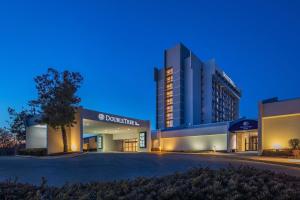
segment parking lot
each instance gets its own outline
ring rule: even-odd
[[[181,172],[196,167],[209,167],[213,169],[228,167],[230,164],[234,166],[244,165],[248,165],[259,168],[273,170],[277,172],[283,172],[292,175],[300,176],[300,172],[299,168],[249,161],[226,158],[222,158],[215,156],[204,156],[197,154],[163,153],[89,153],[74,157],[66,157],[56,158],[48,157],[44,158],[24,157],[0,157],[0,180],[18,177],[18,181],[36,184],[41,183],[41,177],[45,177],[48,181],[48,185],[61,185],[67,182],[71,183],[95,181],[107,181],[125,179],[129,179],[141,176],[149,177],[167,175],[176,172]]]

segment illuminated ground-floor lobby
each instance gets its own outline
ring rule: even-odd
[[[243,118],[232,122],[223,122],[178,128],[172,128],[165,130],[159,130],[150,132],[150,122],[146,120],[141,120],[80,108],[75,117],[77,123],[73,126],[67,128],[68,147],[70,152],[96,151],[99,152],[148,152],[152,150],[157,151],[176,151],[191,152],[208,151],[241,152],[256,151],[259,153],[269,150],[271,151],[290,150],[289,140],[294,139],[300,139],[300,99],[296,99],[280,101],[277,99],[270,99],[261,102],[259,105],[259,116],[257,120]],[[62,132],[46,125],[38,124],[31,120],[26,131],[26,148],[46,148],[49,154],[58,153],[63,151]]]
[[[112,123],[100,121],[84,119],[83,122],[83,151],[111,152],[140,152],[145,151],[145,147],[147,150],[147,128],[138,126],[128,126],[128,125]]]
[[[228,151],[233,152],[257,151],[258,151],[258,124],[257,120],[254,120],[248,119],[246,120],[238,120],[233,122],[232,121],[230,125],[228,135],[229,133],[229,146],[230,144]]]
[[[231,149],[236,152],[251,151],[258,151],[258,135],[257,130],[254,130],[250,131],[245,131],[230,133],[230,137],[232,137],[231,144],[232,144],[232,148]]]
[[[278,100],[276,97],[259,102],[259,116],[257,120],[243,118],[229,122],[223,122],[176,128],[171,128],[163,130],[152,131],[152,149],[158,151],[190,152],[209,151],[238,152],[248,152],[250,151],[262,154],[267,151],[282,151],[291,152],[292,148],[289,142],[292,139],[300,139],[300,98],[287,100]]]
[[[257,120],[254,120],[243,118],[232,122],[226,122],[206,124],[185,128],[176,128],[167,130],[157,131],[152,132],[152,144],[153,150],[166,151],[194,152],[205,151],[212,151],[235,152],[258,151],[258,141]]]
[[[146,120],[142,120],[116,115],[80,108],[76,115],[76,123],[71,127],[66,128],[69,151],[72,152],[94,151],[101,152],[146,152],[151,151],[151,145],[150,122]],[[48,153],[51,154],[63,152],[63,148],[62,135],[60,129],[56,130],[49,126],[41,124],[37,124],[33,118],[29,123],[26,132],[26,148],[30,149],[39,148],[46,148]]]
[[[277,151],[289,149],[291,148],[289,142],[290,139],[300,139],[300,98],[294,99],[282,100],[278,100],[278,98],[272,98],[260,102],[259,107],[259,135],[258,139],[259,143],[259,151],[276,149]]]

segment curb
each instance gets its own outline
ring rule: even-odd
[[[15,155],[15,157],[28,158],[43,159],[52,159],[67,158],[73,158],[81,156],[86,154],[88,154],[84,152],[82,153],[70,154],[55,156],[39,156],[23,155]]]

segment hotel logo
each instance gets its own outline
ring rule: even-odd
[[[245,121],[243,122],[243,126],[248,126],[249,124],[249,122]]]
[[[103,114],[99,114],[98,116],[99,120],[103,121],[105,119],[105,115]]]
[[[242,126],[240,126],[240,129],[244,130],[248,130],[253,129],[253,127],[250,123],[249,121],[244,121],[242,124]]]
[[[104,121],[109,122],[122,124],[134,126],[140,126],[140,125],[137,121],[130,119],[119,117],[109,115],[100,113],[98,116],[98,118],[100,121]]]

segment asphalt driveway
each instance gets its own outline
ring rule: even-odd
[[[208,167],[213,169],[224,168],[230,164],[234,166],[247,165],[263,169],[269,169],[279,173],[286,173],[291,175],[300,176],[300,169],[293,167],[242,160],[233,160],[229,158],[223,158],[215,156],[203,156],[196,154],[177,154],[173,153],[167,154],[145,153],[107,153],[103,154],[97,153],[89,153],[77,157],[51,158],[13,157],[0,157],[0,180],[18,177],[18,181],[23,182],[37,184],[41,183],[41,177],[45,177],[48,181],[48,185],[61,185],[67,182],[71,183],[95,181],[105,181],[125,179],[129,179],[141,176],[149,177],[167,175],[176,172],[181,172],[194,167]]]

